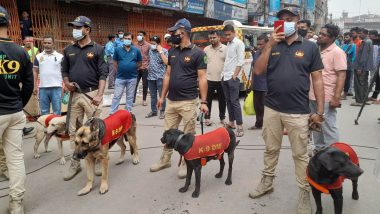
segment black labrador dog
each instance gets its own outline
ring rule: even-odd
[[[331,194],[334,201],[334,206],[335,214],[341,214],[343,209],[342,183],[345,178],[351,179],[353,187],[352,197],[355,201],[359,199],[358,188],[358,177],[364,172],[359,166],[358,157],[351,147],[343,143],[335,143],[343,146],[342,148],[334,145],[328,147],[315,154],[310,160],[307,170],[307,176],[312,188],[312,192],[315,200],[317,209],[316,214],[322,214],[321,193]]]
[[[192,194],[192,198],[197,198],[200,192],[201,168],[209,161],[214,159],[219,159],[220,163],[220,171],[214,176],[217,178],[222,178],[225,163],[223,155],[225,151],[228,155],[229,166],[228,175],[225,184],[230,186],[232,182],[231,178],[232,174],[232,166],[234,158],[234,152],[236,147],[240,141],[236,141],[235,133],[230,128],[219,128],[203,135],[194,136],[193,134],[187,134],[177,129],[171,129],[164,132],[161,142],[169,148],[173,148],[183,156],[187,166],[187,173],[185,186],[179,189],[179,192],[183,193],[187,191],[190,184],[193,170],[195,173],[195,180],[196,178],[195,190]],[[211,152],[214,150],[219,150],[219,153],[215,155],[207,156],[207,152]],[[190,158],[189,154],[191,151],[196,152],[198,156]],[[203,139],[203,142],[199,143],[199,139]],[[226,143],[219,143],[223,141]]]

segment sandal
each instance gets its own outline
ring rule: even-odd
[[[206,119],[204,123],[206,126],[211,126],[212,124],[210,120],[208,119]]]
[[[231,124],[225,123],[224,126],[225,128],[236,129],[236,127],[234,126],[229,125]]]
[[[244,136],[244,132],[243,128],[237,128],[236,135],[236,137],[243,137]]]

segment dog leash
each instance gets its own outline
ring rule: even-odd
[[[34,117],[36,116],[31,115],[29,112],[24,109],[23,110],[28,116],[32,117],[35,121],[32,122],[36,122],[43,126],[46,126],[44,125],[43,124],[39,122],[37,118]]]

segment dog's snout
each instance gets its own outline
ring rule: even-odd
[[[73,159],[76,160],[84,159],[87,155],[87,152],[81,152],[77,153],[74,153],[73,155]]]

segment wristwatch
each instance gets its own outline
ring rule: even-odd
[[[324,118],[325,114],[324,112],[322,113],[316,112],[317,115],[323,118]]]
[[[162,54],[163,52],[164,51],[160,51],[159,54]]]
[[[201,101],[201,104],[206,104],[207,106],[208,102],[206,101]]]

